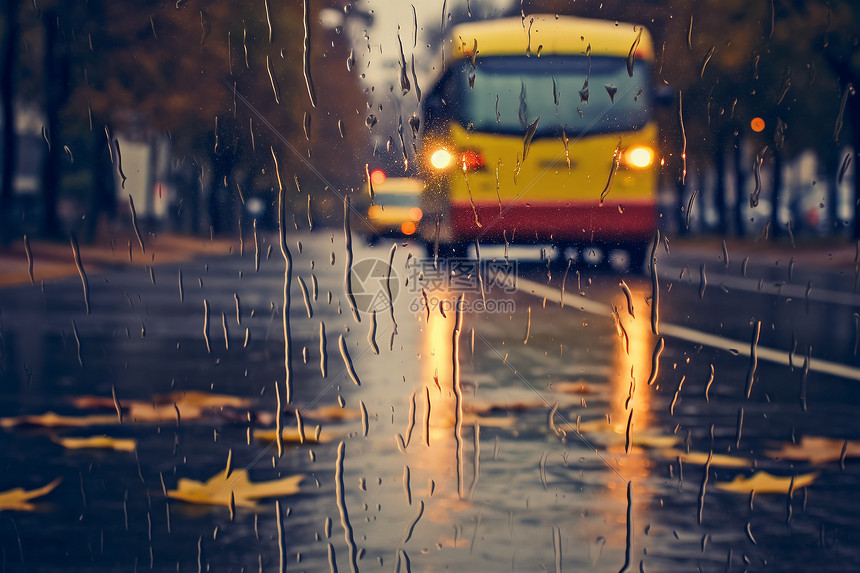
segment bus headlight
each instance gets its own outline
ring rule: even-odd
[[[447,149],[441,148],[432,153],[430,160],[431,165],[436,169],[440,170],[448,168],[452,164],[454,157]]]
[[[654,162],[654,152],[651,148],[644,146],[635,146],[626,150],[622,157],[623,163],[627,166],[642,169],[649,167]]]

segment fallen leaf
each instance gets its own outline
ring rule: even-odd
[[[589,440],[605,446],[625,443],[627,439],[626,430],[626,422],[610,424],[604,417],[580,423],[578,429],[580,433],[586,436]],[[635,425],[630,437],[630,445],[646,448],[659,449],[672,448],[681,440],[677,435],[656,433],[652,430],[637,431]],[[558,426],[570,434],[577,432],[577,424],[559,424]]]
[[[490,416],[478,415],[473,412],[465,412],[463,418],[462,425],[473,425],[477,423],[479,426],[487,428],[510,428],[516,425],[517,421],[517,418],[513,416]],[[452,419],[452,421],[452,427],[454,424]]]
[[[336,438],[334,433],[326,430],[321,430],[318,437],[314,436],[314,431],[305,429],[303,440],[297,428],[293,427],[282,430],[282,440],[286,443],[296,443],[315,444],[329,442]],[[275,441],[277,436],[277,429],[258,430],[254,430],[254,438],[259,441],[270,442]]]
[[[91,437],[71,437],[51,438],[57,443],[68,449],[111,449],[121,451],[133,452],[137,444],[136,440],[129,438],[114,438],[106,436],[93,436]]]
[[[167,492],[168,497],[185,501],[190,503],[220,505],[231,506],[231,498],[237,507],[255,507],[258,499],[282,497],[295,494],[300,491],[299,484],[304,476],[300,474],[267,482],[250,483],[246,470],[226,476],[224,471],[220,471],[204,483],[186,478],[180,478],[176,490],[171,490]]]
[[[687,453],[676,449],[659,450],[659,454],[666,459],[675,459],[680,458],[683,463],[697,465],[706,465],[709,454],[706,452],[691,452]],[[751,466],[752,461],[748,459],[731,456],[723,454],[711,454],[710,465],[716,467],[723,467],[742,468]]]
[[[176,409],[179,409],[181,419],[188,420],[195,420],[201,418],[206,411],[215,411],[225,408],[248,408],[252,404],[249,399],[231,395],[209,393],[193,390],[183,392],[174,392],[166,394],[156,394],[149,400],[120,400],[125,419],[138,422],[167,422],[176,420]],[[115,409],[115,403],[112,397],[90,396],[76,396],[69,400],[77,408],[85,409],[104,408]]]
[[[807,461],[813,464],[821,464],[841,460],[843,447],[845,447],[845,458],[860,458],[860,442],[852,441],[838,440],[824,437],[804,436],[799,444],[785,444],[778,450],[770,450],[765,452],[769,457],[779,460]]]
[[[73,396],[68,398],[68,402],[77,408],[82,409],[111,408],[115,408],[115,404],[112,397],[107,397],[87,395],[81,396]]]
[[[792,477],[778,477],[763,471],[755,472],[749,479],[739,474],[730,482],[718,482],[714,485],[719,489],[732,492],[746,494],[753,490],[756,494],[775,493],[788,494],[792,481]],[[801,474],[794,477],[794,490],[809,486],[818,476],[818,472]]]
[[[594,391],[585,383],[580,381],[581,382],[559,382],[551,384],[551,389],[564,393],[581,395],[590,394]]]
[[[181,421],[185,421],[196,420],[202,417],[204,412],[204,408],[191,404],[184,404],[150,403],[133,401],[123,403],[123,407],[126,411],[123,418],[135,422],[175,422],[177,419],[177,408],[179,411],[179,417]]]
[[[191,406],[204,409],[209,409],[226,407],[235,408],[247,408],[251,406],[251,400],[241,397],[231,395],[210,393],[193,390],[183,392],[174,392],[163,395],[154,395],[152,400],[156,403],[173,405],[175,403],[181,408],[184,406]]]
[[[117,415],[64,416],[66,415],[59,415],[53,412],[47,412],[40,415],[29,415],[14,417],[0,419],[0,426],[7,428],[19,426],[65,427],[87,427],[103,425],[113,425],[118,423]]]
[[[646,433],[638,433],[634,431],[631,436],[630,440],[632,445],[646,448],[659,449],[670,447],[678,443],[680,439],[678,436]],[[618,438],[619,443],[625,440],[624,435],[619,435]]]
[[[358,419],[361,417],[361,413],[358,409],[342,408],[338,406],[322,406],[317,408],[305,411],[302,411],[302,416],[310,419],[324,421],[344,421]]]
[[[338,406],[323,406],[309,410],[300,410],[303,419],[310,420],[317,422],[344,422],[361,418],[361,413],[358,409],[342,408]],[[275,414],[269,411],[258,411],[256,414],[256,421],[259,425],[268,426],[276,423]],[[295,412],[284,412],[284,419],[295,417]]]
[[[0,511],[31,511],[36,508],[33,504],[29,503],[30,500],[44,496],[50,492],[61,482],[61,478],[57,478],[43,487],[28,491],[21,488],[15,488],[4,492],[0,492]]]

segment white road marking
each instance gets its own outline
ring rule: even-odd
[[[750,341],[740,341],[661,321],[659,325],[659,334],[747,356],[751,355]],[[611,319],[611,307],[607,304],[594,301],[575,293],[565,292],[565,306]],[[860,381],[860,368],[813,358],[809,362],[809,370]],[[561,304],[561,290],[518,277],[518,291]],[[804,363],[805,355],[793,354],[790,361],[788,352],[765,347],[757,346],[757,359],[787,366],[794,364],[797,368]]]

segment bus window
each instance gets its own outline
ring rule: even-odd
[[[479,61],[473,70],[470,62],[462,62],[452,76],[461,100],[458,121],[465,126],[471,123],[473,131],[504,134],[522,134],[537,117],[542,117],[535,136],[558,136],[563,126],[568,135],[634,131],[644,126],[650,119],[645,87],[649,76],[649,66],[644,62],[635,62],[633,77],[628,76],[625,59],[616,57],[557,56],[553,57],[498,56]],[[579,93],[587,79],[591,97],[586,102]],[[473,73],[474,77],[473,88],[468,85]]]

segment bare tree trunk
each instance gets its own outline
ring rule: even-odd
[[[854,209],[853,238],[860,240],[860,170],[857,165],[858,153],[860,146],[860,99],[855,91],[860,88],[860,76],[850,64],[851,58],[856,52],[856,48],[853,53],[846,59],[840,59],[831,51],[825,50],[824,55],[844,85],[844,89],[849,90],[846,94],[849,98],[847,106],[848,113],[852,128],[852,144],[854,155],[854,174],[853,191]],[[838,133],[834,135],[838,142]]]
[[[854,211],[853,238],[860,240],[860,167],[858,167],[858,158],[860,158],[860,149],[857,148],[860,143],[860,99],[857,95],[853,95],[850,107],[850,115],[854,140],[853,143],[853,195]]]
[[[57,59],[57,13],[48,9],[43,15],[44,47],[45,51],[43,69],[45,88],[45,115],[48,151],[44,159],[42,178],[42,210],[41,233],[46,236],[58,236],[60,231],[57,209],[60,163],[60,143],[59,108],[61,104],[64,87],[62,64]]]
[[[14,193],[14,182],[16,163],[17,139],[14,110],[15,98],[15,66],[17,59],[18,26],[17,21],[19,0],[5,0],[4,5],[6,17],[6,26],[2,49],[2,60],[0,64],[0,120],[2,124],[2,151],[0,157],[0,243],[4,243],[11,239],[14,226],[11,212]]]

